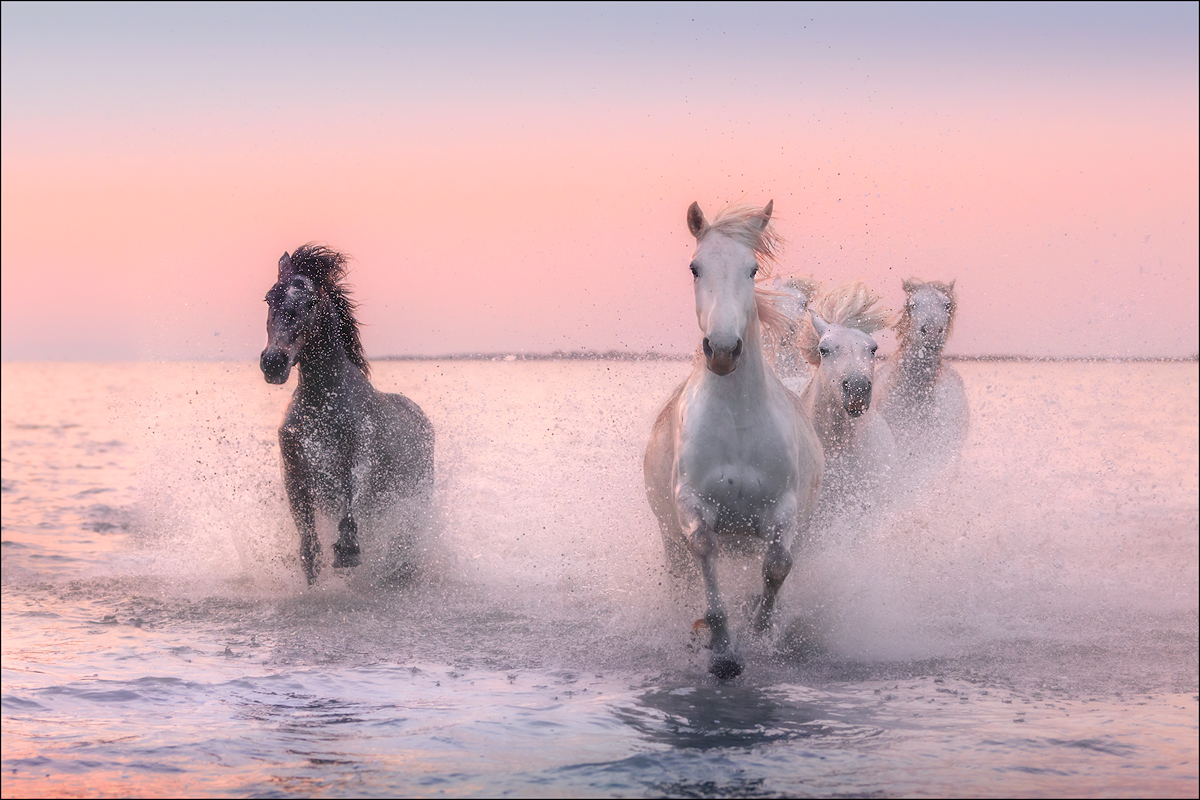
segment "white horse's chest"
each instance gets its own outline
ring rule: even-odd
[[[717,402],[697,402],[687,407],[679,425],[677,481],[691,488],[697,496],[736,514],[755,516],[757,511],[774,503],[779,496],[797,487],[797,434],[793,410],[762,406],[752,412]]]

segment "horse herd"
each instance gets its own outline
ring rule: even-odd
[[[905,308],[897,315],[880,308],[881,297],[858,280],[822,293],[815,280],[775,277],[780,241],[771,224],[772,205],[728,207],[709,221],[696,202],[687,211],[687,225],[697,244],[690,264],[702,341],[691,375],[672,393],[652,426],[644,459],[645,494],[661,528],[670,573],[682,581],[703,583],[710,654],[709,671],[720,680],[739,676],[744,665],[717,582],[715,558],[727,541],[763,541],[762,589],[751,614],[751,630],[760,634],[772,629],[777,598],[801,544],[815,529],[879,503],[886,491],[927,470],[954,462],[965,436],[969,414],[961,378],[941,357],[957,311],[953,283],[904,280]],[[268,344],[259,361],[267,383],[285,384],[294,365],[300,376],[279,431],[285,487],[300,537],[301,562],[310,585],[321,566],[317,521],[320,514],[337,523],[333,568],[360,564],[359,522],[403,498],[413,498],[433,485],[435,432],[422,410],[406,397],[374,390],[345,285],[346,256],[327,247],[309,243],[280,258],[277,281],[266,296]],[[890,326],[896,331],[899,346],[887,361],[877,366],[875,332]]]

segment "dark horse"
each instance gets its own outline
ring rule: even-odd
[[[371,384],[354,313],[355,306],[344,283],[347,256],[330,248],[310,243],[280,257],[277,282],[266,295],[268,343],[259,362],[267,383],[284,385],[294,364],[298,366],[299,380],[279,430],[284,479],[291,509],[300,534],[301,559],[309,585],[318,574],[320,545],[315,529],[318,512],[337,522],[339,535],[334,547],[334,569],[359,565],[358,519],[385,511],[399,499],[414,496],[432,485],[434,465],[434,436],[432,426],[420,408],[404,395],[379,393]]]

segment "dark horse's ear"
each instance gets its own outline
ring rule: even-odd
[[[773,198],[765,206],[762,213],[762,220],[760,226],[760,230],[765,230],[770,221],[771,216],[773,209]]]
[[[693,202],[689,207],[687,211],[687,220],[688,228],[692,235],[698,239],[704,232],[708,226],[703,213],[697,202]]]
[[[285,252],[278,261],[278,274],[280,278],[291,271],[292,263],[289,253]]]

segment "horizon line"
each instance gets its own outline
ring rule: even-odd
[[[653,351],[636,352],[609,350],[607,351],[485,352],[452,353],[431,355],[421,354],[399,354],[367,357],[368,362],[393,361],[593,361],[658,361],[685,362],[693,360],[698,354],[664,353]],[[943,359],[954,362],[1102,362],[1106,363],[1145,362],[1183,363],[1200,361],[1200,353],[1193,353],[1185,356],[1039,355],[1007,354],[943,354]],[[0,358],[0,363],[178,363],[238,363],[254,359],[197,357],[192,358],[84,359],[58,358]],[[890,354],[878,356],[879,361],[886,360]]]

